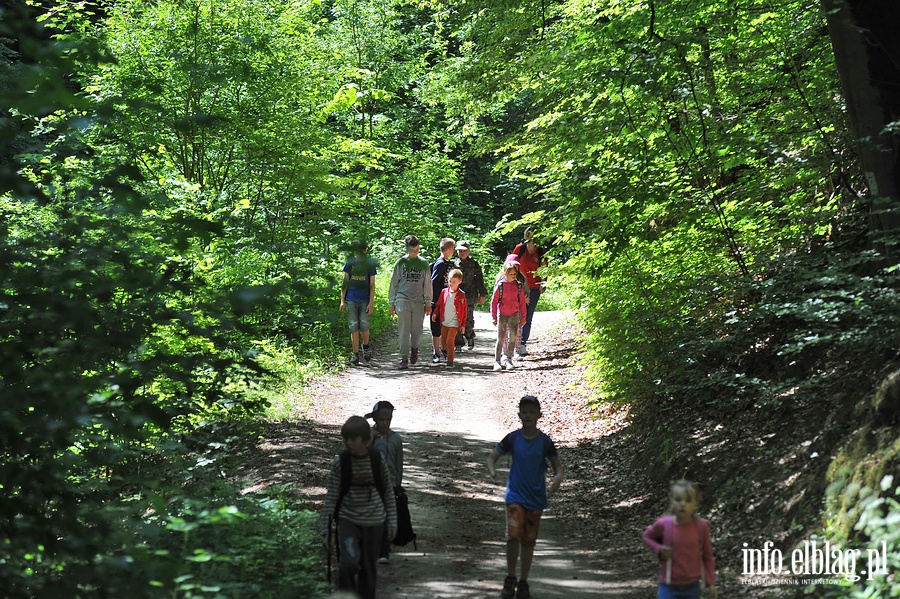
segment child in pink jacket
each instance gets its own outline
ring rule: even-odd
[[[704,583],[712,599],[716,599],[715,566],[707,521],[694,515],[698,502],[698,493],[696,484],[682,480],[673,483],[670,490],[671,514],[660,518],[643,533],[643,541],[659,558],[660,563],[658,599],[700,599]]]
[[[515,366],[513,359],[518,332],[526,323],[527,303],[523,284],[518,278],[518,262],[512,254],[503,265],[503,272],[504,276],[498,280],[493,291],[490,307],[493,325],[498,326],[498,335],[495,351],[494,371],[499,371],[505,366],[506,370],[513,370]],[[501,355],[503,360],[501,365]]]

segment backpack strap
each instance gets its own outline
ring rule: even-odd
[[[663,545],[671,549],[672,547],[674,520],[675,519],[674,515],[664,517],[663,522]],[[672,556],[670,556],[666,563],[666,584],[671,584]]]

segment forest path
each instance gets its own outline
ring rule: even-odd
[[[379,599],[498,598],[505,572],[504,487],[489,482],[485,461],[492,448],[505,434],[519,427],[517,407],[519,397],[530,393],[540,397],[544,414],[538,426],[556,440],[568,479],[558,494],[551,497],[543,518],[529,582],[535,599],[595,597],[631,599],[655,597],[652,557],[640,546],[640,531],[653,520],[597,522],[598,501],[610,508],[638,505],[644,498],[639,492],[626,490],[618,481],[620,463],[614,442],[606,443],[602,436],[614,433],[615,424],[591,421],[577,399],[580,380],[571,363],[572,331],[559,331],[565,315],[559,312],[536,312],[528,355],[513,372],[492,372],[495,331],[488,313],[476,312],[476,349],[458,353],[454,370],[431,363],[431,339],[426,326],[419,363],[405,371],[397,370],[397,339],[390,330],[374,346],[375,358],[368,366],[352,367],[310,388],[310,405],[302,420],[273,427],[253,462],[251,475],[262,481],[295,484],[314,506],[321,506],[329,459],[342,449],[339,428],[349,416],[367,414],[376,401],[388,400],[396,406],[392,428],[404,436],[404,481],[419,546],[395,547],[389,564],[379,565],[378,594]],[[589,437],[595,441],[588,454],[576,453],[574,446]],[[505,480],[509,462],[502,458],[497,478]]]

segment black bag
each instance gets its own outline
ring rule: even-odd
[[[398,520],[397,532],[392,542],[393,545],[402,546],[412,542],[417,551],[417,546],[416,542],[417,536],[412,527],[410,513],[408,507],[408,498],[402,487],[398,487],[395,496]]]

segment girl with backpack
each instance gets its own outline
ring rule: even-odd
[[[515,366],[513,357],[520,327],[526,323],[527,305],[523,282],[519,278],[518,262],[514,255],[510,255],[505,262],[502,271],[504,277],[498,279],[493,290],[490,307],[493,325],[498,327],[498,335],[495,350],[495,362],[492,370],[498,371],[505,367],[506,370],[513,370]]]
[[[671,514],[660,518],[643,533],[643,540],[650,550],[659,557],[658,599],[700,599],[704,584],[709,589],[709,597],[716,599],[717,593],[715,582],[715,564],[707,521],[694,515],[698,502],[698,489],[693,482],[682,480],[673,483],[670,489]]]

